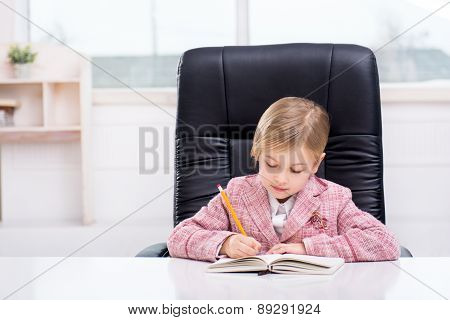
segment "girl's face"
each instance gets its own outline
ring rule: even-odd
[[[312,152],[302,147],[299,151],[295,152],[293,150],[279,151],[274,151],[262,152],[259,159],[259,173],[262,183],[268,192],[282,203],[286,201],[291,195],[295,194],[304,188],[308,181],[311,175],[316,173],[320,164],[326,153],[322,153],[319,161],[315,162]]]

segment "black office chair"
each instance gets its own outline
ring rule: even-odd
[[[329,140],[325,151],[326,156],[319,169],[318,176],[348,187],[352,190],[354,203],[360,208],[385,223],[383,171],[382,129],[378,72],[375,56],[370,49],[356,45],[336,44],[284,44],[280,45],[215,47],[193,49],[185,52],[180,60],[178,71],[178,104],[176,130],[174,213],[174,226],[187,218],[191,217],[217,193],[216,183],[224,185],[233,177],[256,173],[250,158],[253,134],[261,114],[275,101],[286,96],[306,97],[324,106],[330,115],[331,125]],[[166,243],[159,243],[142,250],[137,257],[169,257]],[[413,256],[406,248],[402,248],[402,256]]]

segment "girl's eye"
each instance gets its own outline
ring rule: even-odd
[[[270,166],[268,167],[273,168],[277,166],[275,165],[270,165],[270,164],[266,162],[267,166]]]
[[[291,170],[293,173],[297,174],[302,172],[303,171],[299,171]]]

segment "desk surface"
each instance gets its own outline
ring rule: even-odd
[[[9,297],[9,299],[440,299],[450,296],[450,257],[436,258],[402,258],[396,262],[355,263],[346,264],[333,276],[282,275],[272,274],[258,276],[254,273],[222,274],[205,273],[205,270],[209,263],[175,258],[83,258],[75,257],[64,260],[49,271]],[[62,259],[57,257],[30,258],[26,257],[0,257],[0,294],[2,299]]]

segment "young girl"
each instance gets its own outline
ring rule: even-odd
[[[344,258],[346,262],[390,260],[398,259],[400,252],[399,244],[392,233],[379,221],[370,214],[357,208],[353,201],[350,189],[327,180],[319,178],[315,175],[325,155],[324,150],[327,143],[329,131],[329,117],[322,107],[307,99],[292,97],[287,97],[274,102],[263,114],[256,129],[251,154],[253,160],[258,162],[259,170],[258,174],[232,178],[227,185],[226,192],[247,235],[240,234],[219,193],[194,216],[179,223],[170,234],[167,244],[171,256],[213,262],[222,257],[236,258],[261,254],[290,253]]]

